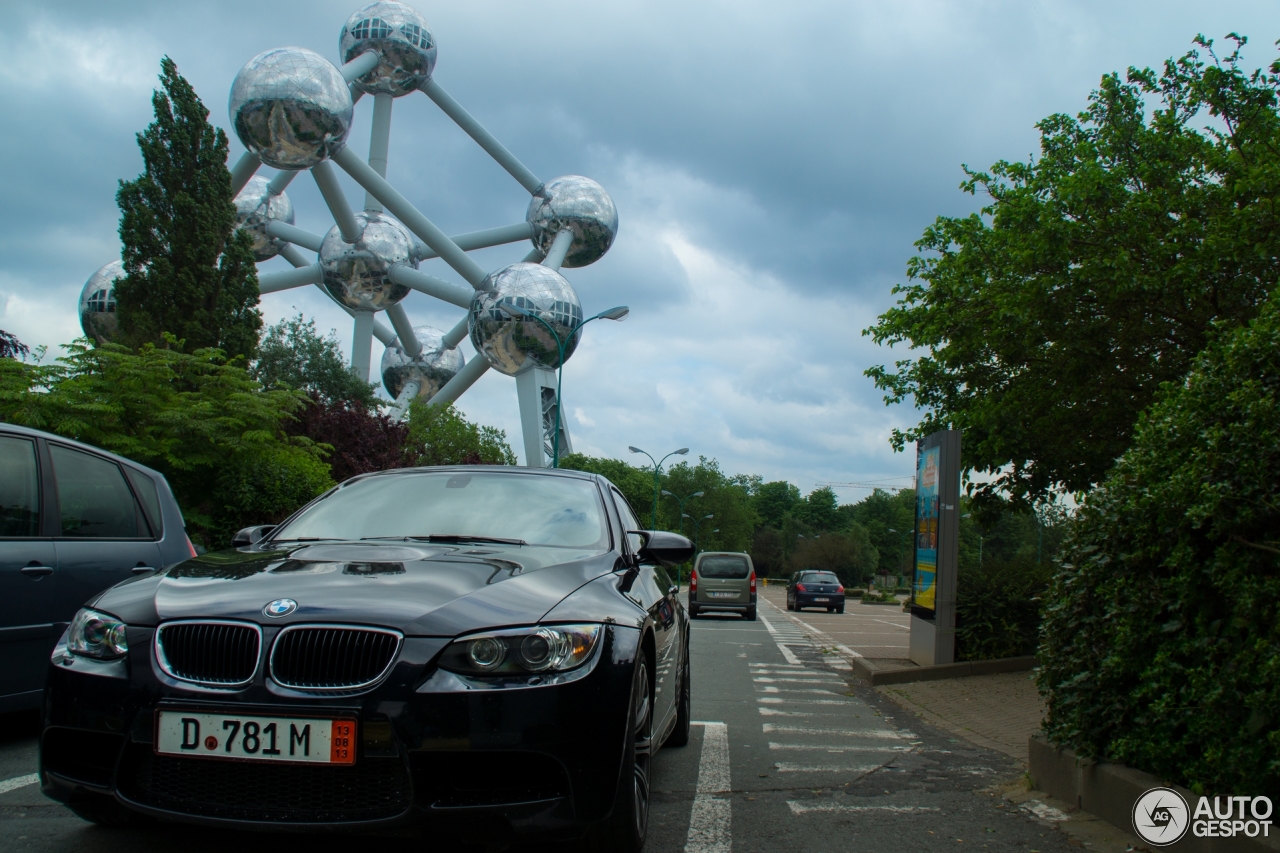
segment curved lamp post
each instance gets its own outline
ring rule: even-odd
[[[552,467],[557,469],[560,447],[559,434],[562,407],[561,398],[563,367],[565,359],[564,351],[567,341],[563,341],[552,326],[543,319],[539,314],[506,302],[498,302],[498,308],[511,317],[534,319],[544,326],[556,342],[558,350],[558,358],[556,400],[556,418],[552,441]],[[629,313],[628,306],[618,306],[583,320],[573,327],[568,336],[568,340],[572,340],[579,330],[588,323],[596,319],[623,320]]]
[[[714,514],[708,514],[700,518],[694,518],[686,514],[682,514],[682,517],[687,517],[693,519],[695,524],[695,537],[694,541],[695,547],[695,553],[697,553],[699,549],[699,525],[702,520],[714,519]],[[718,532],[718,527],[716,530],[711,532]]]
[[[685,447],[669,453],[660,460],[655,460],[649,453],[635,446],[628,446],[629,451],[633,453],[641,453],[650,459],[654,467],[654,495],[651,519],[651,530],[656,530],[656,517],[660,488],[660,478],[661,464],[672,455],[684,455],[689,452],[689,448]]]
[[[680,531],[683,535],[683,518],[687,516],[684,512],[684,503],[688,500],[698,497],[704,496],[704,491],[698,491],[686,496],[683,499],[668,490],[662,490],[661,494],[673,497],[677,500],[681,519],[680,524]]]

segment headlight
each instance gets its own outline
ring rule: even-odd
[[[505,675],[547,672],[561,672],[572,669],[587,661],[598,640],[602,626],[589,624],[545,626],[487,632],[458,639],[447,647],[441,658],[440,667],[454,672],[476,675]]]
[[[67,638],[67,649],[73,653],[98,659],[114,659],[127,655],[126,625],[115,617],[89,609],[81,609],[74,618],[69,628]]]

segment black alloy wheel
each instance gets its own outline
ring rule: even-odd
[[[651,758],[653,753],[651,683],[648,664],[643,655],[637,664],[633,684],[628,729],[631,735],[620,776],[612,814],[593,839],[590,849],[596,853],[640,853],[646,841],[650,802],[650,780]]]
[[[691,719],[691,690],[689,652],[686,645],[680,672],[680,682],[676,724],[663,746],[682,747],[687,745],[690,737]]]

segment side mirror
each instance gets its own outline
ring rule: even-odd
[[[240,530],[234,535],[231,543],[232,547],[237,548],[254,545],[275,529],[276,525],[259,525],[244,528]]]
[[[679,534],[663,531],[627,531],[642,538],[642,544],[638,555],[642,561],[652,561],[668,565],[674,565],[692,559],[695,550],[692,542]]]

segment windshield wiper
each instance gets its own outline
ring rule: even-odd
[[[405,537],[406,539],[423,540],[430,542],[451,543],[471,542],[501,544],[523,546],[529,544],[523,539],[490,537],[478,535],[458,534],[430,534],[425,536],[413,536]]]

